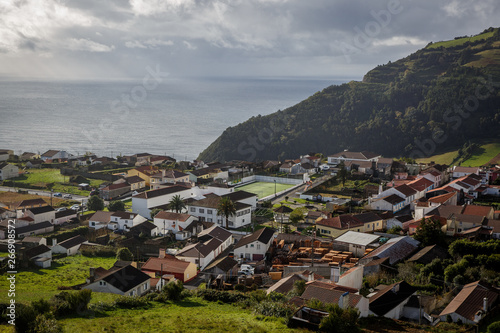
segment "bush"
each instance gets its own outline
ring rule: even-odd
[[[71,293],[64,291],[56,295],[52,299],[52,303],[54,307],[54,312],[57,316],[74,314],[76,313],[80,314],[88,310],[88,305],[91,299],[91,295],[92,291],[87,289],[86,289]]]
[[[132,261],[134,258],[132,252],[127,248],[124,247],[117,250],[116,259],[119,260],[128,261]]]
[[[177,280],[173,282],[170,282],[163,287],[162,292],[162,293],[166,295],[167,299],[174,301],[177,301],[181,299],[181,295],[184,288],[182,281],[178,280]]]
[[[225,291],[221,291],[209,289],[205,289],[203,290],[197,290],[197,296],[198,296],[208,301],[215,302],[220,301],[223,303],[229,303],[227,304],[235,303],[242,300],[248,299],[249,297],[242,293],[236,292]]]
[[[244,292],[245,290],[245,285],[241,284],[237,284],[234,286],[234,290],[241,292]]]
[[[148,301],[146,297],[134,296],[119,296],[115,301],[115,306],[120,307],[118,308],[128,309],[145,307],[149,306],[150,303]]]
[[[79,250],[83,256],[90,257],[115,257],[116,255],[116,250],[114,247],[110,246],[94,246],[90,247],[87,247],[83,249]]]
[[[36,320],[38,314],[34,308],[30,305],[18,304],[20,305],[16,305],[16,322],[15,320],[16,326],[16,332],[20,333],[31,332],[33,326]]]
[[[500,333],[500,321],[498,321],[490,324],[487,328],[487,333]]]
[[[267,316],[271,316],[281,318],[288,318],[293,315],[295,311],[295,307],[290,303],[276,302],[267,300],[259,303],[255,306],[254,311],[255,313]]]
[[[43,333],[62,333],[63,331],[62,327],[59,324],[52,314],[48,314],[44,314],[46,315],[41,314],[37,316],[33,324],[33,327],[32,332]]]

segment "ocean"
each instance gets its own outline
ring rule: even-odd
[[[0,81],[0,149],[12,149],[17,154],[24,152],[42,153],[49,149],[64,150],[77,155],[91,152],[99,156],[114,156],[138,153],[165,154],[180,160],[193,160],[228,127],[236,125],[253,116],[269,114],[290,107],[311,95],[333,84],[340,84],[349,80],[317,78],[166,78],[160,83],[143,85],[143,80],[103,81]]]

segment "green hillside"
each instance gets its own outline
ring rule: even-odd
[[[434,155],[426,158],[418,159],[417,158],[417,162],[427,163],[432,161],[439,164],[456,165],[471,167],[475,167],[479,166],[488,165],[490,161],[500,153],[500,143],[496,142],[498,143],[493,143],[478,145],[472,149],[470,156],[465,159],[460,158],[459,149],[440,154]]]
[[[353,81],[342,85],[330,86],[292,107],[266,116],[253,117],[237,126],[227,128],[213,143],[200,154],[199,159],[210,161],[283,159],[296,157],[309,152],[320,152],[327,155],[346,149],[355,150],[369,150],[388,156],[406,156],[416,158],[424,158],[456,149],[467,142],[493,138],[493,142],[500,141],[500,35],[499,28],[490,28],[476,36],[460,38],[445,42],[430,43],[424,48],[400,60],[376,67],[367,73],[361,82]]]

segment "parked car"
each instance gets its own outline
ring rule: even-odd
[[[62,197],[68,199],[72,199],[72,195],[70,194],[66,194]]]
[[[68,209],[65,207],[61,207],[55,210],[58,211],[64,211]]]
[[[55,197],[62,197],[62,193],[57,192],[52,195]]]
[[[253,271],[247,270],[241,270],[239,271],[238,272],[238,276],[243,276],[241,275],[248,276],[253,275]]]
[[[71,209],[76,211],[80,210],[80,205],[76,204],[75,204],[69,208],[71,208]]]

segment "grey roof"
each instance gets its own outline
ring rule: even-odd
[[[52,227],[54,226],[48,221],[44,221],[44,222],[37,223],[28,225],[23,227],[18,227],[16,230],[16,234],[22,234],[27,232],[31,232],[42,229]]]
[[[51,206],[43,206],[41,207],[37,207],[29,208],[28,210],[32,212],[35,215],[41,214],[53,211],[55,211],[53,207]]]
[[[413,253],[417,249],[420,242],[408,236],[403,236],[390,239],[387,242],[365,256],[361,259],[390,257],[390,264],[392,265],[404,259]]]
[[[238,262],[232,258],[227,256],[226,256],[215,261],[205,268],[205,270],[209,270],[215,267],[217,267],[222,270],[222,271],[227,272],[234,268],[234,266],[238,264]]]
[[[73,237],[66,240],[58,244],[59,245],[67,249],[69,249],[76,246],[81,244],[87,241],[83,236],[79,235],[74,237]]]
[[[337,238],[336,237],[335,242],[341,242],[353,244],[357,245],[366,246],[376,241],[380,238],[380,236],[364,233],[352,231],[348,231]]]
[[[31,259],[42,254],[46,253],[51,251],[52,250],[45,245],[39,245],[34,247],[33,247],[25,251],[25,254],[26,258]]]
[[[123,292],[126,292],[147,281],[150,279],[150,276],[130,265],[128,265],[105,276],[98,280],[103,280],[112,285]]]
[[[260,229],[255,232],[240,239],[238,243],[235,245],[235,249],[246,245],[251,243],[255,241],[258,241],[264,244],[268,244],[269,240],[270,241],[274,234],[274,230],[270,228],[266,227],[261,229]]]

